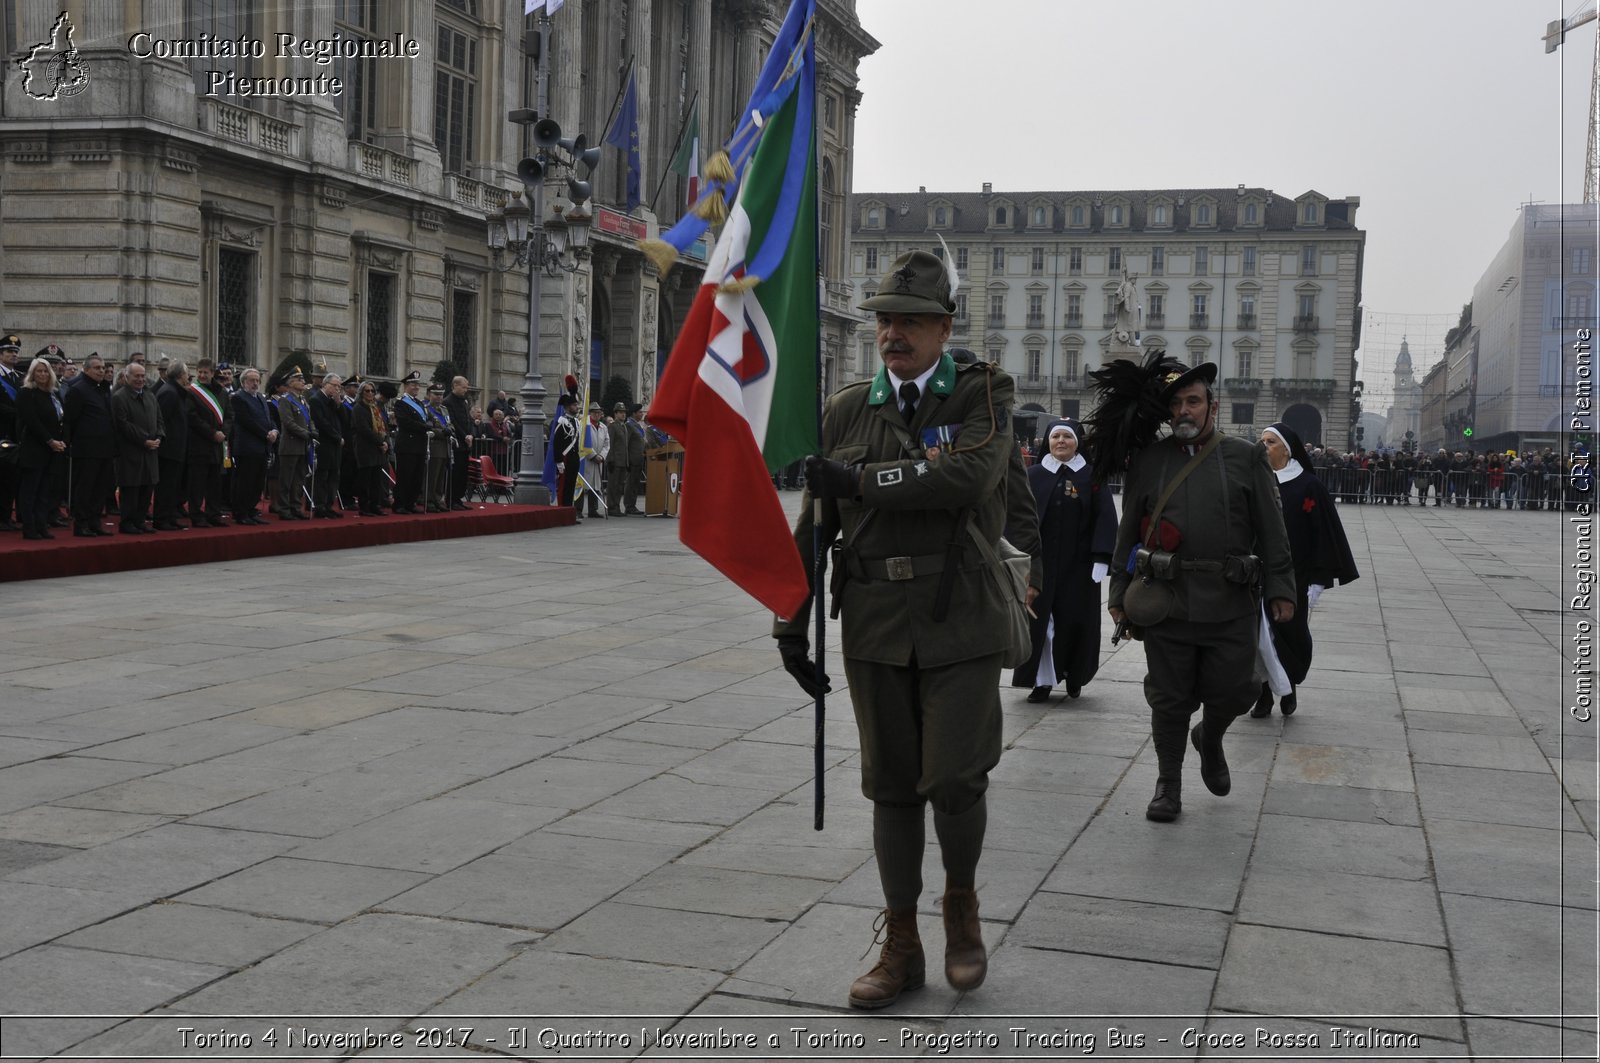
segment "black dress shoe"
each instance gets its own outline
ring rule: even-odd
[[[43,533],[29,530],[22,533],[22,539],[31,541],[34,540],[40,540],[50,537]]]
[[[466,511],[469,507],[461,503],[452,503],[449,508],[452,511]]]
[[[1297,708],[1297,693],[1293,688],[1290,693],[1284,696],[1280,700],[1280,710],[1284,716],[1288,716],[1293,715]]]
[[[114,533],[99,525],[93,525],[90,529],[93,534],[97,536],[110,536]]]
[[[49,519],[48,524],[50,528],[64,528],[68,526],[68,521],[63,518],[57,516]]]
[[[1269,684],[1263,681],[1260,693],[1249,714],[1253,718],[1264,718],[1270,716],[1273,702],[1273,696]]]
[[[0,532],[12,532],[21,530],[21,526],[8,520],[0,520]]]
[[[1052,688],[1049,686],[1035,686],[1025,700],[1030,703],[1042,703],[1048,701],[1049,695]]]
[[[1203,720],[1190,731],[1191,742],[1201,757],[1200,772],[1203,783],[1211,793],[1218,796],[1226,796],[1231,790],[1231,776],[1223,752],[1220,741],[1214,743],[1207,741],[1205,734],[1205,726]]]
[[[1147,806],[1145,815],[1148,820],[1159,822],[1173,822],[1181,812],[1181,789],[1178,783],[1158,780],[1153,798]]]
[[[73,529],[73,537],[97,537],[97,532],[90,528],[81,525]]]
[[[1075,699],[1080,696],[1082,688],[1081,684],[1073,684],[1069,683],[1066,688],[1069,698]]]
[[[154,524],[147,529],[159,532],[172,532],[186,530],[184,526],[180,525],[175,522],[168,521]]]

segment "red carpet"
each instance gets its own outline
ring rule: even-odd
[[[87,538],[74,537],[70,528],[53,530],[54,540],[30,541],[11,534],[0,538],[0,582],[60,577],[378,545],[528,531],[575,524],[572,507],[472,504],[468,510],[440,514],[364,517],[352,513],[339,520],[280,521],[267,516],[268,526],[191,529],[179,532]],[[115,532],[117,519],[108,517],[102,527]]]

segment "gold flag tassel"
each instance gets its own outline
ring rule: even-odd
[[[761,278],[748,274],[740,278],[729,279],[718,286],[717,290],[719,294],[741,294],[751,290],[761,283]]]
[[[735,179],[735,172],[727,150],[719,150],[708,159],[705,166],[703,175],[707,182],[725,185]]]
[[[694,214],[714,226],[719,226],[727,220],[729,213],[721,183],[713,183],[710,189],[697,202],[693,208]]]
[[[650,238],[639,242],[639,248],[641,252],[656,268],[659,274],[664,276],[668,273],[678,257],[679,251],[670,244],[658,238]]]

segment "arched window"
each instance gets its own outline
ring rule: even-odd
[[[1033,210],[1033,224],[1037,226],[1043,226],[1046,222],[1046,212],[1044,207],[1040,206],[1035,206]]]
[[[939,207],[935,209],[934,222],[936,226],[941,227],[947,225],[947,212],[945,207]]]
[[[867,209],[866,220],[866,226],[874,229],[882,225],[880,209],[876,207],[872,207]]]
[[[1003,206],[998,206],[995,210],[995,221],[997,225],[1006,225],[1008,222],[1008,216],[1007,209]]]

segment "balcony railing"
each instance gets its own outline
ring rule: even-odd
[[[286,155],[299,155],[299,127],[246,108],[209,98],[201,100],[201,125],[204,130],[220,137]]]
[[[1045,327],[1045,316],[1041,313],[1038,314],[1030,313],[1026,317],[1026,323],[1025,327],[1029,328],[1038,329]]]
[[[1254,330],[1256,327],[1256,315],[1253,313],[1241,313],[1237,315],[1236,324],[1236,328],[1243,330]]]
[[[1592,328],[1596,326],[1597,320],[1594,315],[1559,315],[1552,317],[1550,327],[1552,329],[1580,328],[1587,327]]]
[[[1209,326],[1209,314],[1190,314],[1189,327],[1192,330],[1206,330]]]
[[[1021,380],[1019,386],[1022,390],[1033,391],[1042,391],[1047,389],[1048,385],[1048,378],[1038,375],[1025,375]]]
[[[1080,388],[1083,384],[1083,379],[1077,374],[1061,374],[1056,377],[1056,386],[1058,390],[1071,390]]]
[[[415,165],[412,159],[373,145],[369,145],[358,141],[352,141],[348,143],[350,169],[363,177],[387,181],[409,187],[413,185]],[[452,179],[468,180],[450,175]]]
[[[952,332],[959,334],[966,334],[970,328],[970,317],[963,315],[953,316]]]
[[[1079,329],[1083,328],[1083,318],[1081,314],[1067,314],[1064,323],[1064,327],[1070,329]]]
[[[1223,391],[1230,393],[1256,393],[1260,391],[1263,385],[1262,379],[1251,377],[1230,377],[1223,381]]]
[[[1275,378],[1272,382],[1275,389],[1281,393],[1292,394],[1331,394],[1335,388],[1336,383],[1333,379],[1321,378]]]
[[[1315,316],[1296,316],[1293,320],[1293,328],[1296,333],[1306,334],[1319,332],[1319,319]]]
[[[1148,329],[1160,329],[1165,328],[1165,316],[1161,313],[1146,314],[1144,327]]]

